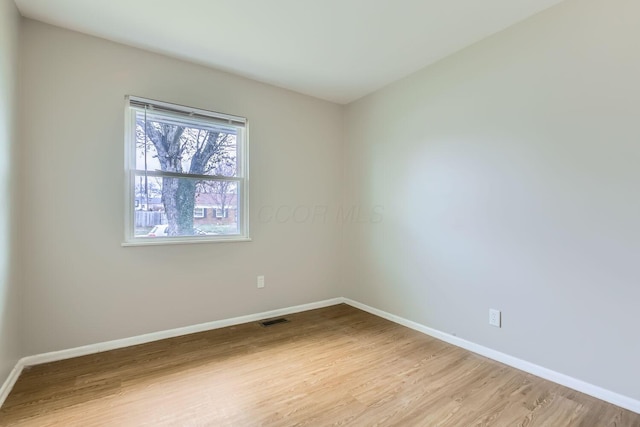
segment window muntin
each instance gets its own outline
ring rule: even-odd
[[[127,97],[127,172],[129,177],[127,188],[127,222],[125,243],[143,243],[207,241],[248,240],[247,201],[247,162],[246,119],[238,117],[133,97]],[[218,210],[226,213],[222,218],[215,214]],[[162,232],[151,233],[157,226]]]

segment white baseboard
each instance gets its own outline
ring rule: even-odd
[[[7,378],[4,382],[0,387],[0,408],[8,396],[14,385],[18,379],[21,373],[24,366],[18,361],[15,366],[12,370]]]
[[[279,309],[242,316],[162,331],[121,339],[104,342],[68,349],[29,356],[24,357],[19,360],[9,376],[0,389],[0,408],[13,387],[24,367],[67,359],[146,343],[159,340],[241,324],[310,310],[339,304],[343,302],[343,298],[335,298],[327,300]]]
[[[0,388],[0,408],[13,387],[24,367],[61,360],[150,342],[173,337],[231,326],[260,320],[344,303],[454,345],[529,373],[640,414],[640,401],[631,398],[535,364],[428,327],[420,324],[347,298],[340,297],[332,299],[280,309],[173,329],[58,351],[25,357],[19,360],[7,379]]]
[[[116,349],[194,333],[217,329],[260,320],[334,305],[343,302],[342,297],[328,300],[264,312],[225,319],[168,330],[151,333],[84,346],[25,357],[21,360],[24,366],[28,366],[62,360]]]
[[[498,351],[480,345],[406,319],[346,298],[342,298],[343,302],[354,307],[433,337],[491,359],[542,378],[567,387],[599,399],[640,414],[640,401],[634,399],[572,377]]]

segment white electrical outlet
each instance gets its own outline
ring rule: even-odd
[[[489,312],[489,324],[496,327],[500,328],[501,326],[501,312],[498,310],[494,309],[490,309]]]
[[[264,288],[265,286],[265,276],[257,276],[257,288]]]

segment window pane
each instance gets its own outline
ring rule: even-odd
[[[159,238],[192,236],[201,237],[220,235],[238,235],[240,231],[239,224],[240,214],[239,210],[238,183],[216,180],[198,180],[169,177],[146,177],[142,174],[136,174],[135,179],[134,223],[135,237]]]
[[[135,132],[136,146],[136,170],[163,171],[204,175],[216,175],[233,177],[237,176],[237,149],[238,129],[232,126],[173,117],[169,115],[136,110],[135,114],[136,126]]]

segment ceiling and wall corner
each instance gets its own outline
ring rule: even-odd
[[[185,0],[178,3],[159,2],[152,0],[120,0],[98,1],[74,0],[15,0],[21,12],[26,17],[114,41],[187,60],[305,94],[343,104],[353,101],[390,83],[555,4],[562,0],[335,0],[313,1],[285,0],[258,1],[250,0]]]

